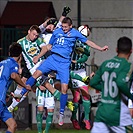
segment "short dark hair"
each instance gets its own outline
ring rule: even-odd
[[[72,25],[72,21],[69,17],[65,17],[62,21],[62,23],[68,23],[69,26]]]
[[[118,53],[122,53],[126,54],[130,53],[130,52],[132,48],[132,42],[130,38],[129,40],[129,38],[124,36],[124,37],[119,38],[117,42],[117,45]]]
[[[41,32],[40,28],[36,25],[32,25],[29,30],[32,31],[32,30],[36,30],[39,35]]]
[[[22,52],[22,48],[20,44],[16,42],[13,42],[9,47],[9,51],[10,57],[18,57]]]

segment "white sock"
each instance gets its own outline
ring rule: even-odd
[[[20,101],[20,103],[26,98],[26,97],[27,96],[23,95]]]
[[[63,122],[64,120],[63,119],[64,115],[62,114],[60,114],[59,117],[59,122]]]
[[[13,101],[11,105],[9,106],[12,106],[14,108],[20,103],[18,102],[13,98],[13,100],[11,101]]]

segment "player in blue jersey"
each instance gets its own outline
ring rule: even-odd
[[[63,125],[63,117],[67,100],[68,95],[67,94],[70,70],[69,70],[71,62],[71,54],[73,51],[75,42],[77,39],[85,43],[91,47],[96,49],[100,51],[106,51],[108,48],[108,46],[101,47],[95,44],[94,42],[90,41],[85,37],[77,30],[74,28],[72,28],[72,21],[69,17],[65,17],[62,22],[62,27],[55,30],[53,33],[49,43],[45,48],[46,48],[44,52],[46,53],[47,51],[51,50],[52,54],[40,65],[32,76],[32,77],[29,78],[27,82],[30,83],[31,86],[35,83],[37,78],[43,74],[48,73],[53,70],[56,71],[58,79],[60,79],[61,83],[61,91],[62,93],[60,99],[60,108],[59,125]],[[46,84],[44,84],[47,89],[53,93],[54,87],[47,82],[44,83]],[[22,93],[21,91],[21,96],[24,95],[27,90],[23,88]]]
[[[18,43],[14,42],[9,48],[9,56],[11,56],[7,59],[0,62],[0,89],[1,87],[0,92],[0,119],[4,122],[5,122],[8,128],[6,132],[7,133],[14,133],[16,129],[17,124],[16,123],[12,116],[12,115],[8,110],[6,106],[6,93],[9,87],[13,80],[17,82],[20,85],[27,88],[27,89],[31,89],[31,87],[29,86],[27,86],[22,82],[20,77],[18,73],[19,67],[17,62],[18,62],[21,56],[22,50],[21,46]]]

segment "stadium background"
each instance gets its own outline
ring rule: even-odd
[[[38,25],[42,23],[45,17],[45,16],[56,17],[59,19],[61,13],[64,6],[69,6],[72,10],[69,16],[73,21],[73,25],[76,27],[82,24],[88,24],[91,28],[91,34],[89,39],[101,46],[106,45],[110,46],[108,52],[102,53],[98,51],[91,49],[91,56],[87,63],[87,69],[88,75],[92,70],[92,66],[99,66],[103,61],[112,57],[115,55],[115,49],[118,38],[122,36],[126,36],[132,39],[133,37],[133,0],[20,0],[0,0],[0,55],[1,59],[6,58],[8,53],[7,49],[11,42],[19,39],[27,34],[27,30],[33,23]],[[20,127],[26,128],[27,126],[31,127],[31,122],[32,124],[35,118],[34,114],[28,113],[31,112],[33,105],[25,101],[21,106],[18,112],[14,114],[19,123],[23,126]],[[70,113],[68,110],[66,114],[69,119]],[[33,95],[30,100],[35,102]],[[133,56],[131,56],[130,61],[133,61]],[[68,123],[70,122],[67,118],[66,121]],[[27,112],[25,116],[23,112]],[[15,87],[12,85],[11,89]],[[71,100],[71,95],[70,98]]]

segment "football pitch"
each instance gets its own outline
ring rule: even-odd
[[[90,133],[90,131],[86,130],[81,130],[67,129],[52,129],[48,132],[51,133]],[[37,130],[31,130],[29,131],[16,131],[16,133],[37,133]]]

